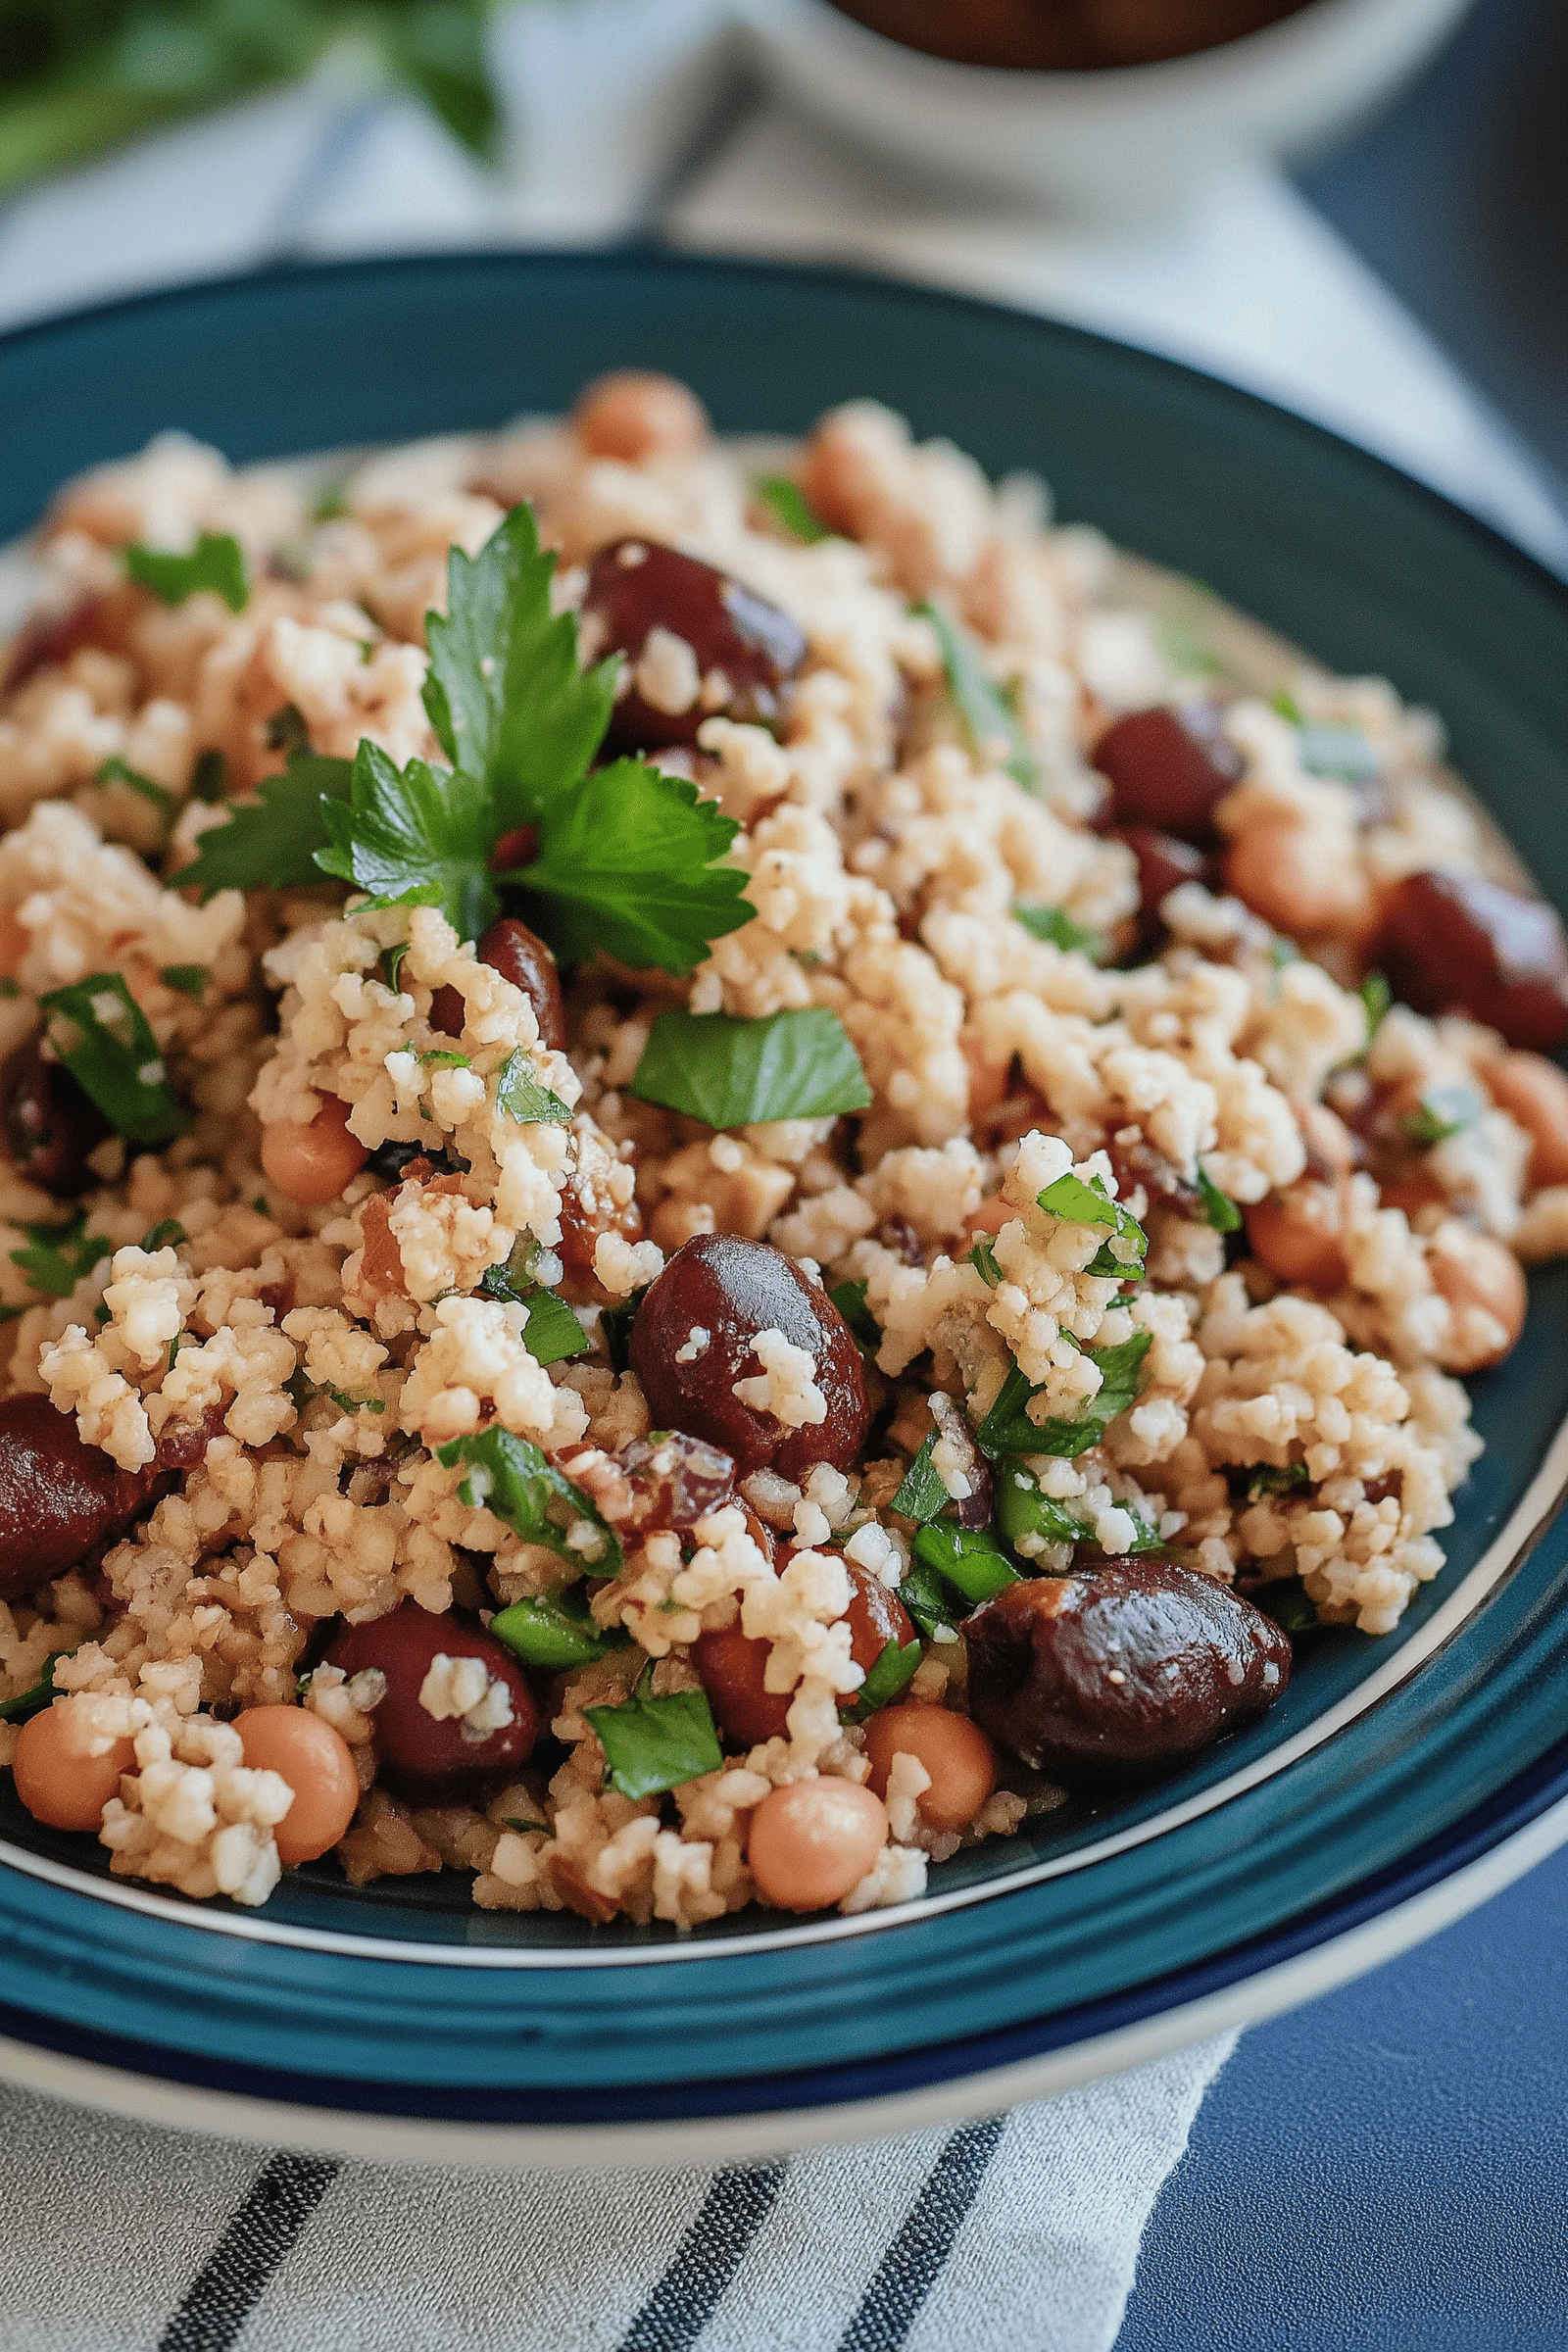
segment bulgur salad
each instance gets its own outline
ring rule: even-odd
[[[1526,1263],[1568,1251],[1568,955],[1559,926],[1442,767],[1439,724],[1379,681],[1335,679],[1228,624],[1212,601],[1053,520],[1040,483],[982,470],[869,402],[831,411],[802,444],[723,443],[682,385],[627,374],[589,386],[571,416],[322,466],[245,467],[174,435],[64,490],[31,546],[28,609],[0,659],[0,1764],[39,1824],[100,1840],[117,1875],[249,1905],[322,1856],[356,1884],[454,1868],[483,1908],[694,1926],[748,1906],[857,1913],[919,1895],[930,1864],[1062,1803],[1173,1769],[1266,1711],[1321,1626],[1385,1636],[1441,1563],[1453,1494],[1479,1449],[1461,1378],[1501,1360],[1523,1325]]]

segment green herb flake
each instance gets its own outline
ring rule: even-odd
[[[171,1084],[152,1029],[121,974],[97,974],[42,996],[39,1001],[55,1052],[110,1123],[130,1142],[146,1146],[164,1145],[190,1125]]]
[[[226,760],[222,751],[208,749],[199,754],[193,769],[190,790],[191,798],[213,806],[223,800],[226,794]]]
[[[431,1049],[419,1053],[416,1057],[422,1067],[457,1067],[467,1068],[471,1066],[471,1056],[453,1049]]]
[[[649,1286],[643,1286],[623,1299],[601,1310],[599,1325],[600,1334],[612,1368],[619,1375],[628,1369],[630,1336],[639,1310]]]
[[[318,798],[328,844],[313,852],[317,868],[365,892],[371,907],[420,904],[436,906],[464,940],[478,938],[500,911],[500,896],[487,860],[497,833],[492,797],[487,785],[461,771],[450,775],[416,758],[401,770],[381,747],[365,737],[360,743],[346,798]]]
[[[1313,775],[1333,778],[1352,785],[1368,783],[1382,772],[1384,761],[1360,730],[1346,725],[1302,723],[1299,730],[1298,751],[1302,766]]]
[[[172,607],[200,590],[214,590],[235,613],[246,607],[250,591],[244,553],[236,539],[230,535],[202,532],[188,553],[181,555],[134,544],[124,550],[127,576]]]
[[[1120,1202],[1110,1198],[1099,1174],[1086,1182],[1069,1172],[1046,1187],[1038,1197],[1038,1205],[1064,1222],[1107,1229],[1110,1238],[1084,1270],[1092,1275],[1134,1280],[1142,1278],[1149,1240],[1140,1224]]]
[[[175,1247],[186,1242],[188,1238],[185,1228],[176,1219],[169,1218],[156,1223],[143,1238],[139,1246],[143,1251],[150,1254],[167,1247]]]
[[[592,1343],[569,1303],[510,1262],[506,1265],[488,1267],[477,1288],[480,1296],[522,1304],[526,1310],[522,1334],[523,1343],[536,1361],[546,1366],[586,1352]],[[518,1248],[531,1256],[526,1243]],[[514,1262],[520,1252],[514,1250]]]
[[[1304,1462],[1295,1462],[1282,1466],[1260,1464],[1252,1466],[1247,1473],[1246,1489],[1247,1498],[1250,1502],[1310,1485],[1311,1478]]]
[[[858,1691],[839,1708],[841,1719],[850,1723],[861,1723],[897,1698],[907,1686],[918,1669],[923,1655],[923,1645],[917,1639],[902,1648],[896,1639],[890,1639],[879,1653]]]
[[[170,888],[198,887],[204,904],[221,889],[283,889],[318,886],[322,875],[315,859],[330,839],[323,810],[348,800],[353,770],[348,760],[296,753],[283,773],[261,779],[256,804],[235,806],[225,823],[210,825],[198,838],[193,861],[171,877]]]
[[[864,1358],[873,1362],[882,1344],[882,1329],[866,1305],[868,1284],[862,1279],[842,1281],[826,1287],[826,1296],[842,1316]]]
[[[1404,1114],[1400,1122],[1401,1133],[1420,1150],[1431,1150],[1475,1123],[1481,1112],[1481,1104],[1473,1089],[1460,1081],[1451,1085],[1429,1088],[1423,1092],[1414,1108]]]
[[[1296,1636],[1330,1628],[1324,1627],[1316,1607],[1298,1580],[1280,1580],[1279,1589],[1267,1588],[1255,1596],[1255,1604],[1289,1635]]]
[[[815,544],[833,535],[817,514],[800,485],[789,476],[773,473],[758,477],[753,484],[753,492],[758,503],[789,537],[804,543]]]
[[[699,1119],[714,1130],[855,1111],[868,1107],[872,1098],[860,1061],[838,1015],[826,1007],[811,1007],[752,1019],[720,1013],[695,1014],[680,1008],[658,1014],[629,1088],[631,1094]]]
[[[497,1077],[496,1100],[498,1109],[520,1124],[539,1123],[569,1124],[574,1114],[568,1105],[551,1091],[538,1084],[529,1055],[518,1047],[512,1052]]]
[[[594,1623],[580,1587],[532,1596],[510,1605],[491,1619],[488,1631],[528,1666],[551,1674],[592,1663],[614,1648],[627,1646],[629,1636],[620,1628],[604,1631]]]
[[[932,1461],[938,1432],[932,1431],[925,1439],[906,1473],[892,1499],[891,1509],[922,1525],[938,1517],[952,1499],[947,1487]]]
[[[195,1002],[200,1002],[212,980],[211,968],[202,964],[175,964],[160,968],[159,977],[166,986]]]
[[[1003,1281],[1002,1270],[996,1256],[993,1241],[988,1237],[982,1236],[976,1241],[967,1254],[966,1262],[973,1266],[990,1289],[997,1289]]]
[[[956,1611],[939,1574],[919,1558],[911,1558],[899,1588],[899,1599],[913,1623],[928,1641],[941,1633],[952,1635],[955,1616],[963,1612]]]
[[[934,600],[916,609],[932,624],[939,641],[949,691],[978,757],[998,760],[1018,783],[1033,793],[1040,784],[1040,769],[1021,725],[1001,691],[985,672],[974,641],[947,608]]]
[[[100,784],[115,782],[122,784],[155,809],[166,831],[171,827],[177,813],[179,805],[175,795],[138,770],[132,768],[121,757],[115,756],[104,760],[96,771],[94,780]]]
[[[30,1247],[10,1251],[10,1260],[25,1274],[33,1289],[53,1298],[70,1298],[80,1281],[113,1252],[115,1245],[105,1237],[86,1233],[85,1211],[66,1224],[24,1224],[16,1229],[26,1233]]]
[[[1365,976],[1358,992],[1366,1014],[1367,1031],[1368,1046],[1393,1003],[1393,991],[1387,978],[1381,971],[1375,970]]]
[[[652,1661],[630,1698],[618,1706],[592,1706],[582,1709],[604,1747],[610,1784],[632,1802],[679,1786],[722,1767],[723,1759],[707,1695],[700,1688],[656,1697],[644,1694],[652,1673]]]
[[[1221,1234],[1229,1234],[1242,1229],[1243,1217],[1240,1208],[1218,1187],[1200,1163],[1198,1169],[1198,1187],[1205,1219],[1212,1229]]]
[[[913,1556],[974,1607],[1021,1579],[990,1530],[966,1530],[942,1521],[921,1528],[912,1542]]]
[[[1049,1544],[1075,1544],[1093,1541],[1093,1528],[1065,1504],[1043,1494],[1036,1477],[1017,1460],[1008,1460],[996,1476],[996,1506],[998,1527],[1009,1545],[1016,1549],[1021,1539],[1038,1539]]]
[[[297,704],[290,702],[274,711],[266,724],[265,739],[270,749],[290,755],[311,750],[309,726]]]
[[[409,952],[411,943],[406,939],[383,950],[378,960],[378,968],[385,985],[394,993],[401,993],[401,971],[403,963]]]
[[[1036,938],[1054,945],[1065,952],[1079,951],[1097,962],[1103,956],[1105,944],[1102,935],[1077,923],[1062,907],[1016,902],[1011,910],[1015,919]]]
[[[1304,715],[1296,700],[1287,688],[1280,687],[1271,699],[1271,708],[1294,726],[1300,727],[1304,722]]]
[[[1017,1454],[1073,1458],[1101,1441],[1109,1422],[1136,1402],[1144,1359],[1152,1344],[1152,1333],[1141,1329],[1123,1344],[1083,1351],[1102,1373],[1102,1386],[1081,1417],[1070,1421],[1054,1418],[1038,1423],[1029,1416],[1026,1406],[1041,1391],[1014,1365],[975,1436],[981,1449],[991,1456]]]
[[[300,1368],[285,1383],[285,1389],[298,1411],[302,1412],[318,1397],[325,1396],[341,1414],[352,1415],[360,1411],[384,1412],[386,1400],[376,1397],[357,1397],[328,1382],[316,1383]]]
[[[622,1566],[620,1544],[596,1508],[530,1442],[495,1425],[478,1435],[460,1438],[438,1448],[436,1457],[446,1468],[466,1464],[467,1472],[458,1491],[468,1507],[486,1507],[524,1540],[544,1545],[581,1571],[596,1576],[614,1576]]]
[[[0,1722],[23,1723],[39,1713],[52,1702],[57,1693],[54,1679],[55,1668],[64,1658],[74,1654],[70,1651],[62,1651],[50,1656],[38,1681],[26,1690],[0,1701]]]

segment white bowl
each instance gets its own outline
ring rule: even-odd
[[[1240,155],[1299,155],[1343,129],[1392,92],[1451,30],[1473,0],[1323,0],[1266,29],[1168,62],[1094,72],[1033,72],[965,65],[930,57],[871,31],[820,0],[736,0],[763,73],[782,92],[830,123],[909,164],[924,166],[971,186],[1101,216],[1144,215],[1182,200]]]

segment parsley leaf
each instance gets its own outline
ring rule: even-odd
[[[934,1638],[940,1629],[952,1629],[956,1612],[941,1578],[929,1565],[917,1558],[911,1558],[899,1588],[899,1599],[913,1623],[927,1639]]]
[[[318,886],[322,878],[315,855],[327,846],[329,837],[323,811],[327,802],[340,803],[348,799],[353,770],[349,761],[311,754],[295,754],[285,771],[260,780],[257,805],[236,805],[225,824],[209,826],[198,838],[193,861],[170,878],[169,888],[199,887],[204,904],[221,889],[280,889]]]
[[[479,1295],[524,1304],[526,1313],[521,1338],[536,1361],[545,1366],[586,1352],[592,1344],[568,1302],[539,1283],[514,1288],[504,1267],[490,1267],[478,1285]]]
[[[817,514],[800,485],[788,476],[775,473],[759,476],[753,483],[754,497],[788,536],[808,544],[815,544],[833,535]]]
[[[202,964],[184,964],[160,967],[159,976],[165,985],[196,1002],[200,1001],[212,978],[210,967]]]
[[[477,780],[488,796],[494,821],[486,849],[503,833],[535,816],[579,779],[605,734],[612,706],[618,657],[611,657],[586,673],[578,671],[576,619],[552,613],[549,588],[557,557],[541,550],[532,510],[521,504],[512,511],[473,559],[455,546],[448,556],[448,613],[426,615],[430,666],[424,689],[425,710],[454,769]]]
[[[977,1270],[989,1289],[997,1289],[1004,1278],[996,1256],[993,1241],[987,1236],[981,1236],[975,1243],[967,1254],[967,1262]]]
[[[621,1565],[621,1546],[597,1510],[532,1443],[494,1425],[480,1434],[457,1439],[437,1448],[437,1458],[444,1466],[468,1465],[458,1494],[466,1505],[487,1508],[526,1541],[541,1544],[588,1575],[617,1575]]]
[[[629,759],[596,771],[544,812],[536,860],[501,876],[542,902],[542,926],[557,956],[570,965],[600,951],[636,969],[655,967],[681,976],[705,958],[710,942],[750,921],[755,910],[744,895],[748,877],[741,869],[719,865],[740,828],[691,783]]]
[[[128,577],[151,590],[165,604],[176,605],[201,589],[214,590],[236,612],[244,609],[250,593],[245,557],[237,540],[229,534],[214,534],[203,531],[187,554],[180,555],[136,544],[125,547],[124,558]]]
[[[967,1530],[940,1521],[922,1528],[913,1540],[912,1549],[917,1560],[936,1573],[973,1606],[1021,1579],[989,1530]]]
[[[896,1639],[890,1639],[879,1653],[859,1690],[840,1707],[841,1720],[851,1723],[860,1723],[893,1701],[906,1688],[919,1667],[923,1653],[922,1642],[915,1641],[901,1648]]]
[[[561,1672],[593,1662],[612,1649],[626,1646],[630,1637],[620,1628],[604,1631],[593,1622],[580,1587],[562,1592],[529,1596],[497,1613],[490,1621],[489,1631],[526,1664],[544,1672]]]
[[[1008,1543],[1015,1547],[1020,1538],[1039,1538],[1049,1544],[1075,1544],[1092,1541],[1092,1527],[1060,1501],[1043,1494],[1036,1477],[1015,1459],[997,1475],[996,1483],[997,1524]]]
[[[26,1233],[30,1247],[10,1251],[10,1261],[23,1270],[35,1290],[55,1298],[69,1298],[79,1281],[100,1262],[112,1254],[115,1245],[104,1236],[87,1234],[85,1212],[66,1224],[25,1224],[17,1229]]]
[[[657,1015],[629,1089],[632,1094],[699,1119],[716,1130],[857,1110],[867,1107],[872,1098],[860,1062],[837,1013],[823,1007],[780,1011],[760,1019],[675,1009]]]
[[[1283,685],[1270,699],[1270,707],[1292,724],[1299,728],[1304,722],[1304,715],[1295,698]]]
[[[1265,1496],[1289,1492],[1293,1489],[1312,1484],[1310,1474],[1304,1462],[1292,1462],[1282,1467],[1268,1464],[1253,1465],[1245,1474],[1245,1491],[1248,1501],[1254,1502]]]
[[[496,1098],[498,1109],[519,1123],[543,1123],[569,1124],[573,1115],[571,1109],[550,1090],[541,1087],[534,1077],[529,1056],[520,1048],[514,1050],[498,1075]]]
[[[167,1218],[159,1221],[144,1235],[139,1246],[143,1251],[150,1254],[166,1247],[183,1245],[188,1239],[186,1229],[176,1218]]]
[[[1125,1344],[1084,1351],[1102,1372],[1102,1386],[1081,1417],[1070,1421],[1054,1418],[1038,1424],[1030,1418],[1025,1407],[1040,1390],[1014,1365],[975,1437],[986,1454],[1053,1455],[1071,1459],[1099,1443],[1108,1422],[1137,1400],[1142,1363],[1152,1343],[1152,1333],[1140,1329]]]
[[[1392,988],[1386,976],[1380,970],[1373,970],[1362,982],[1359,993],[1366,1014],[1367,1028],[1368,1045],[1389,1009],[1393,1000]]]
[[[341,1413],[350,1415],[365,1409],[379,1414],[385,1410],[385,1400],[375,1397],[357,1397],[329,1382],[315,1383],[302,1369],[297,1369],[284,1386],[297,1409],[302,1412],[318,1396],[326,1396]]]
[[[39,998],[55,1052],[111,1124],[131,1142],[150,1146],[164,1144],[190,1125],[172,1087],[151,1026],[120,973],[94,975]]]
[[[1296,1636],[1319,1630],[1331,1630],[1319,1617],[1316,1606],[1297,1579],[1281,1580],[1277,1592],[1271,1586],[1255,1595],[1255,1604],[1289,1635]]]
[[[1473,1089],[1462,1083],[1425,1089],[1414,1108],[1404,1114],[1400,1122],[1402,1134],[1420,1150],[1430,1150],[1473,1124],[1480,1114],[1480,1102]]]
[[[0,1702],[0,1722],[22,1723],[38,1713],[55,1697],[54,1669],[61,1658],[74,1654],[69,1650],[56,1653],[49,1658],[38,1681],[27,1689]]]
[[[658,1697],[643,1694],[652,1672],[652,1661],[631,1697],[619,1706],[589,1706],[583,1710],[605,1749],[610,1784],[622,1795],[634,1800],[665,1790],[721,1768],[723,1759],[707,1695],[701,1689],[687,1690]]]
[[[1038,1205],[1064,1222],[1106,1228],[1111,1237],[1084,1270],[1092,1275],[1137,1280],[1143,1273],[1148,1242],[1144,1229],[1123,1205],[1110,1198],[1100,1175],[1086,1182],[1069,1172],[1046,1187],[1038,1197]]]
[[[496,834],[490,794],[484,784],[461,771],[448,775],[416,759],[400,771],[383,749],[367,738],[361,741],[347,800],[322,800],[319,811],[331,844],[315,852],[316,866],[368,894],[370,906],[435,904],[464,940],[478,938],[500,910],[500,897],[486,861]]]
[[[910,1464],[892,1499],[891,1509],[921,1524],[937,1518],[952,1499],[946,1485],[931,1461],[938,1434],[934,1431],[927,1436]]]
[[[635,1320],[649,1286],[643,1286],[624,1299],[604,1308],[600,1316],[600,1334],[612,1370],[618,1374],[626,1372],[629,1362],[629,1340]]]
[[[1217,1186],[1200,1163],[1198,1169],[1198,1187],[1205,1219],[1213,1230],[1222,1234],[1228,1234],[1239,1230],[1244,1222],[1241,1210]]]
[[[882,1343],[882,1329],[866,1305],[868,1284],[862,1279],[842,1281],[826,1287],[826,1295],[843,1317],[862,1355],[868,1360],[874,1360]]]
[[[1101,935],[1076,923],[1061,906],[1053,906],[1017,902],[1011,909],[1014,918],[1036,938],[1053,944],[1064,951],[1081,951],[1093,960],[1098,960],[1104,951],[1104,943]]]
[[[1027,790],[1037,790],[1041,772],[1020,723],[1001,692],[984,670],[974,642],[947,607],[932,600],[915,609],[931,622],[939,641],[950,693],[979,758],[999,760],[1005,771]]]
[[[94,781],[101,784],[119,781],[154,808],[167,831],[177,812],[178,803],[175,795],[139,771],[132,768],[120,757],[114,756],[104,760],[95,772]]]
[[[267,744],[271,750],[283,750],[286,755],[311,750],[308,722],[296,703],[290,702],[279,708],[267,722],[265,733]]]

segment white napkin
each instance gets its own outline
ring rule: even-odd
[[[0,2352],[424,2352],[480,2344],[489,2352],[1108,2352],[1119,2330],[1145,2223],[1210,2081],[1234,2045],[1232,2034],[1128,2075],[989,2122],[809,2153],[776,2165],[566,2173],[345,2163],[140,2126],[0,2088]]]

